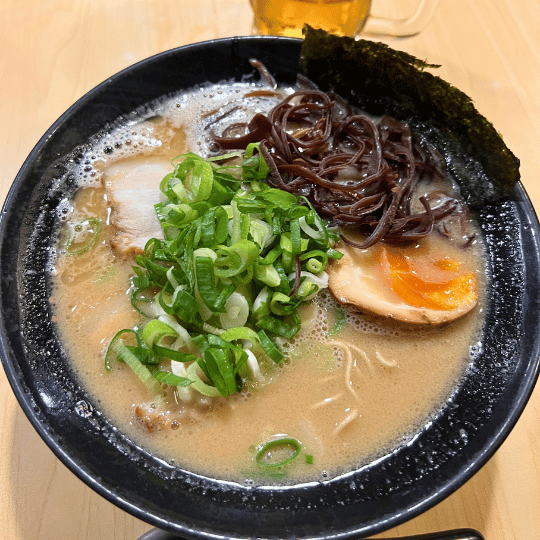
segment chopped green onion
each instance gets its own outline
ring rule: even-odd
[[[270,315],[270,306],[271,296],[268,287],[264,287],[259,293],[255,299],[253,303],[253,315],[255,319],[259,319],[266,315]]]
[[[276,287],[280,285],[281,281],[280,275],[274,266],[270,265],[262,265],[260,264],[255,267],[254,277],[263,283],[271,287]]]
[[[236,391],[236,380],[234,374],[234,369],[230,361],[229,355],[227,351],[216,347],[209,347],[204,354],[204,362],[210,378],[220,392],[225,398]]]
[[[266,315],[258,320],[256,324],[258,327],[277,335],[289,339],[291,339],[299,332],[301,323],[298,315],[293,316],[293,321],[290,325],[286,320],[282,320],[271,315]]]
[[[259,342],[259,336],[255,331],[250,328],[246,327],[237,327],[228,330],[219,336],[222,340],[230,342],[230,341],[241,340],[249,340],[254,344]]]
[[[181,377],[170,372],[164,371],[158,371],[153,374],[154,379],[155,379],[163,384],[166,384],[170,386],[174,386],[185,387],[190,385],[194,382],[185,377]]]
[[[65,239],[63,247],[69,255],[80,255],[87,252],[96,244],[101,228],[101,223],[99,219],[95,217],[88,217],[75,222],[68,224],[67,238]]]
[[[328,257],[331,258],[338,260],[342,258],[343,254],[343,253],[332,248],[329,248],[327,252]]]
[[[197,283],[199,294],[206,305],[211,311],[219,313],[225,312],[225,303],[228,297],[234,292],[235,288],[233,285],[223,286],[220,291],[216,286],[216,282],[214,272],[214,263],[211,258],[205,257],[197,257],[195,263],[196,267]]]
[[[135,309],[148,320],[139,333],[121,331],[106,356],[106,369],[110,369],[113,357],[124,360],[123,338],[132,341],[124,347],[137,361],[130,361],[134,369],[147,380],[145,369],[157,385],[157,379],[172,386],[189,385],[189,389],[210,397],[227,396],[242,389],[245,377],[263,378],[258,363],[266,357],[279,364],[285,356],[278,346],[279,339],[290,339],[300,330],[299,306],[313,297],[318,290],[327,286],[326,266],[330,258],[339,258],[341,254],[332,248],[338,235],[328,230],[307,199],[268,186],[264,181],[269,171],[256,143],[241,151],[205,159],[190,152],[173,160],[174,170],[159,185],[165,199],[154,207],[164,232],[164,239],[150,239],[141,255],[136,255],[131,300]],[[241,165],[221,164],[233,158]],[[171,362],[171,374],[163,364]]]
[[[117,348],[119,343],[124,343],[121,337],[127,334],[131,339],[132,344],[133,340],[137,345],[140,345],[141,341],[139,336],[134,330],[130,329],[123,329],[116,333],[109,344],[105,356],[104,363],[106,371],[112,371],[112,361],[117,358],[118,354]]]
[[[255,459],[260,466],[267,467],[280,467],[292,461],[300,454],[302,447],[301,443],[296,439],[289,437],[283,437],[281,438],[272,440],[263,445],[263,446],[257,453]],[[280,454],[277,458],[273,455],[276,451]],[[285,454],[285,456],[281,458],[281,454]]]
[[[158,345],[154,345],[153,350],[156,356],[160,358],[166,358],[173,361],[182,363],[195,361],[198,358],[193,354],[187,353]]]
[[[225,303],[225,308],[226,312],[218,315],[221,326],[223,329],[227,329],[244,326],[248,319],[250,312],[250,306],[245,296],[238,292],[233,292],[229,297]]]
[[[274,342],[270,339],[264,330],[260,330],[258,333],[260,343],[266,354],[276,363],[280,363],[285,358],[283,354],[277,347]]]
[[[142,289],[135,288],[132,292],[130,299],[132,305],[136,311],[145,317],[150,318],[154,316],[154,308],[153,304],[154,296],[146,289],[140,290]]]
[[[191,386],[196,390],[203,395],[210,397],[217,397],[222,396],[220,392],[216,387],[209,385],[202,381],[200,377],[197,372],[199,366],[197,362],[193,362],[187,369],[187,375],[189,379],[193,381]]]
[[[138,357],[128,347],[123,344],[119,344],[117,350],[118,355],[134,372],[141,381],[147,387],[150,392],[157,394],[162,394],[162,387],[154,378],[151,372],[144,365]]]
[[[156,344],[163,338],[168,336],[171,337],[176,337],[177,333],[173,329],[172,327],[158,319],[154,319],[144,326],[142,333],[142,339],[150,349]]]

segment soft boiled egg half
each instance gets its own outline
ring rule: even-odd
[[[443,324],[462,316],[474,308],[478,301],[476,270],[464,250],[454,248],[441,255],[440,244],[438,249],[426,242],[404,247],[396,247],[380,243],[368,249],[359,249],[342,242],[337,248],[344,256],[329,267],[329,289],[340,303],[400,321],[417,324]]]

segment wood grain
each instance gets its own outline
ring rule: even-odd
[[[250,33],[251,15],[248,0],[65,0],[0,0],[0,200],[5,199],[12,181],[29,152],[52,123],[83,94],[115,72],[158,52],[192,42]],[[536,0],[441,0],[438,10],[426,29],[414,38],[388,40],[389,45],[441,65],[438,74],[471,96],[479,110],[492,121],[512,150],[521,160],[522,181],[536,208],[540,208],[540,152],[540,2]],[[83,484],[61,464],[34,431],[20,409],[2,371],[0,375],[0,540],[82,540],[135,539],[151,527],[111,505]],[[424,514],[380,536],[390,537],[461,527],[476,527],[488,540],[540,540],[540,389],[536,389],[513,432],[484,468],[450,497]],[[392,12],[392,1],[404,6],[397,0],[378,0],[381,9]]]

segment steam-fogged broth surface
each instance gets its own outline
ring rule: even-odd
[[[135,326],[142,319],[129,303],[133,259],[129,249],[125,249],[126,232],[119,233],[114,212],[132,195],[127,178],[141,170],[166,171],[175,155],[190,151],[206,154],[211,146],[207,126],[219,133],[223,125],[272,107],[279,98],[271,95],[255,95],[230,115],[222,114],[235,108],[234,101],[255,88],[239,84],[228,87],[216,86],[177,96],[141,114],[143,118],[118,127],[116,131],[97,140],[78,169],[80,188],[72,201],[66,202],[69,212],[58,212],[65,226],[93,216],[102,223],[96,243],[89,250],[74,256],[60,251],[55,263],[52,300],[59,332],[82,383],[99,406],[125,434],[158,455],[188,469],[211,476],[239,481],[286,482],[313,480],[342,473],[390,451],[414,437],[451,398],[470,363],[481,331],[485,282],[483,255],[479,235],[466,250],[458,243],[433,235],[422,241],[422,251],[458,261],[477,277],[480,301],[472,312],[447,325],[408,325],[345,309],[326,291],[301,309],[302,330],[291,342],[282,344],[288,359],[277,367],[269,366],[262,381],[252,381],[242,393],[228,398],[202,398],[188,404],[176,399],[170,387],[166,408],[153,408],[154,400],[125,364],[115,363],[111,372],[104,370],[104,355],[110,340],[121,329]],[[302,443],[302,454],[290,466],[269,473],[255,462],[258,447],[279,434],[293,437]],[[134,194],[142,205],[153,208],[152,189]]]

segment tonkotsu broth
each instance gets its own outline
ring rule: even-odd
[[[67,203],[59,212],[59,218],[72,221],[95,215],[105,224],[93,249],[77,256],[59,255],[54,265],[52,302],[60,335],[83,385],[120,430],[155,454],[193,471],[219,478],[244,481],[289,483],[336,475],[383,455],[412,438],[430,421],[451,397],[470,363],[481,327],[484,280],[482,247],[478,244],[468,250],[464,263],[476,272],[480,295],[479,305],[470,314],[445,327],[420,329],[348,312],[343,330],[333,333],[338,306],[328,293],[321,294],[315,302],[303,308],[303,329],[285,348],[290,357],[264,384],[252,384],[243,394],[224,399],[202,399],[196,407],[176,404],[172,396],[164,427],[157,429],[151,419],[136,416],[137,405],[152,405],[152,397],[126,366],[116,361],[112,373],[105,372],[103,356],[109,342],[119,329],[132,327],[141,319],[130,304],[131,258],[117,257],[109,245],[111,208],[101,184],[110,166],[135,165],[162,158],[165,162],[189,150],[205,154],[210,144],[204,129],[211,124],[218,134],[225,122],[238,121],[243,116],[270,109],[276,102],[276,97],[252,97],[247,113],[240,111],[220,119],[235,98],[255,89],[252,85],[237,84],[200,89],[168,100],[142,113],[146,120],[134,120],[98,140],[77,171],[81,187],[66,214]],[[303,454],[313,455],[313,465],[302,458],[287,468],[287,476],[267,477],[255,463],[256,448],[278,434],[294,437],[303,443]],[[459,252],[460,261],[465,258],[462,249],[432,235],[428,241],[433,252],[443,249],[451,257]]]

